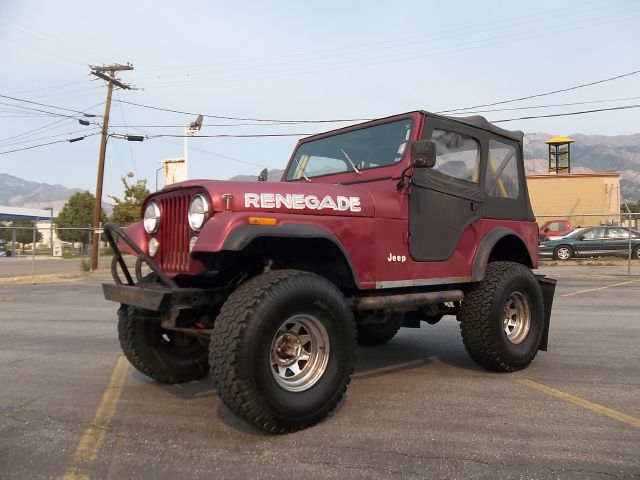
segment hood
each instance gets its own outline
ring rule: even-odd
[[[363,187],[298,181],[294,182],[260,182],[256,181],[244,182],[208,180],[190,180],[171,185],[151,195],[149,199],[175,190],[200,188],[208,192],[215,212],[229,211],[238,212],[268,212],[341,216],[360,216],[371,217],[375,216],[375,203],[370,193]]]

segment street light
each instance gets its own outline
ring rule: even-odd
[[[187,167],[188,163],[187,161],[188,157],[188,137],[192,136],[196,133],[202,128],[203,120],[203,115],[198,115],[195,121],[188,124],[185,128],[184,152],[185,172],[185,179],[188,178],[188,171]]]
[[[158,191],[158,172],[164,168],[164,165],[163,165],[156,169],[155,176],[155,191]]]

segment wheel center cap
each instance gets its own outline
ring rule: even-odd
[[[298,336],[288,333],[284,333],[276,339],[275,345],[276,345],[275,349],[276,359],[280,364],[285,365],[293,364],[301,355],[302,351],[302,345]]]

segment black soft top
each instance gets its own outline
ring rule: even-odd
[[[522,143],[524,132],[517,130],[509,130],[501,128],[491,123],[482,116],[456,117],[441,115],[422,110],[421,113],[429,117],[436,118],[447,119],[445,120],[456,122],[485,130],[495,134],[515,140]]]

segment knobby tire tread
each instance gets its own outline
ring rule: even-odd
[[[316,278],[325,282],[335,300],[341,303],[348,309],[348,304],[339,290],[323,278],[310,273],[296,270],[275,270],[257,276],[249,280],[232,293],[224,304],[216,320],[210,348],[210,361],[212,377],[219,396],[232,412],[268,432],[278,434],[288,433],[306,428],[319,422],[333,410],[344,396],[353,371],[353,362],[345,381],[321,411],[306,419],[285,424],[281,421],[275,421],[267,408],[256,396],[252,395],[249,375],[239,370],[236,359],[241,346],[243,330],[247,327],[252,310],[267,300],[267,296],[278,290],[285,294],[286,289],[281,288],[283,280],[293,280],[300,287],[309,286],[309,278]],[[355,324],[352,320],[351,327],[355,338]],[[355,341],[352,348],[355,350]]]
[[[511,262],[499,261],[488,264],[484,280],[466,292],[459,315],[461,333],[464,345],[468,353],[475,362],[489,370],[504,372],[514,372],[519,370],[523,367],[517,367],[508,362],[501,349],[500,340],[492,330],[491,319],[493,304],[496,293],[504,283],[514,276],[520,274],[534,277],[530,269],[523,265]],[[538,349],[530,359],[534,358]]]

